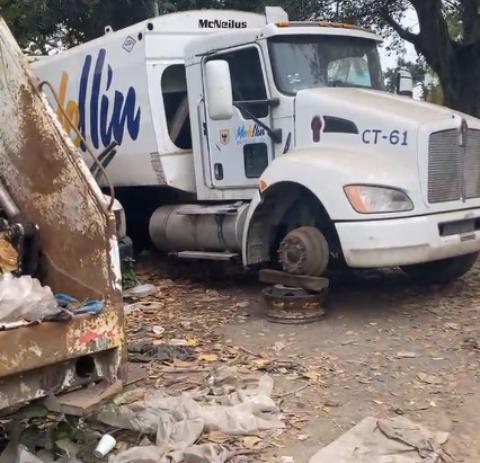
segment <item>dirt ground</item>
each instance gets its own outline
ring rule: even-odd
[[[399,272],[365,272],[333,279],[327,305],[328,313],[322,321],[304,325],[286,325],[270,323],[263,318],[261,287],[254,275],[228,277],[225,270],[181,264],[164,265],[152,257],[141,261],[136,268],[140,282],[157,284],[161,291],[156,296],[133,301],[141,304],[131,307],[127,316],[129,344],[147,338],[159,341],[183,339],[196,350],[196,361],[176,361],[168,367],[154,360],[141,364],[148,370],[147,387],[180,391],[192,386],[210,368],[224,364],[248,371],[266,371],[275,379],[274,397],[281,408],[287,427],[283,432],[264,435],[252,446],[263,449],[252,461],[290,461],[281,457],[292,456],[295,463],[305,463],[318,450],[338,437],[366,416],[389,417],[401,414],[436,431],[447,431],[451,433],[446,449],[459,462],[480,462],[480,443],[477,438],[480,420],[479,361],[480,357],[479,266],[464,278],[446,287],[416,287]]]

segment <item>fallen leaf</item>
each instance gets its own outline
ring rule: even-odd
[[[183,347],[188,346],[188,341],[185,339],[171,339],[168,343],[169,345],[177,347]]]
[[[442,384],[442,379],[434,375],[432,375],[424,373],[419,373],[418,372],[417,377],[420,381],[425,383],[427,384],[438,385]]]
[[[260,359],[255,359],[252,363],[253,365],[259,369],[265,368],[267,366],[271,363],[271,360],[263,358],[258,358]]]
[[[229,440],[230,436],[229,436],[224,433],[220,431],[212,430],[214,431],[210,431],[207,437],[208,441],[213,442],[211,443],[223,444]]]
[[[174,359],[173,362],[173,366],[180,368],[189,368],[197,366],[196,362],[190,361],[185,361],[178,359]]]
[[[203,353],[199,354],[198,358],[200,361],[204,361],[210,363],[218,361],[219,358],[217,354],[213,353]]]
[[[156,325],[152,327],[152,331],[154,335],[160,336],[165,332],[165,328],[163,326],[159,325]]]
[[[318,380],[320,376],[319,372],[311,370],[309,370],[303,373],[302,374],[303,377],[310,380],[314,382],[318,381]]]
[[[461,329],[461,325],[457,323],[449,322],[448,322],[444,324],[444,326],[446,329],[455,330],[459,330]]]
[[[396,354],[396,358],[400,359],[405,358],[417,358],[418,356],[418,354],[414,352],[402,351],[401,351]]]
[[[186,336],[187,346],[192,347],[196,347],[199,345],[199,341],[196,337],[190,336]]]
[[[280,342],[275,342],[273,349],[275,352],[279,352],[287,347],[287,344],[283,342],[279,341]]]
[[[262,440],[260,437],[256,436],[247,436],[243,438],[243,446],[248,449],[253,449],[257,447],[257,446]]]

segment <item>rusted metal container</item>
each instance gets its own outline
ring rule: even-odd
[[[123,313],[120,266],[114,216],[108,211],[105,199],[76,149],[66,136],[42,96],[21,52],[4,21],[0,19],[0,180],[24,216],[37,225],[41,252],[41,267],[42,283],[50,286],[54,292],[68,293],[80,300],[89,298],[104,299],[106,309],[98,316],[79,316],[68,322],[48,322],[37,325],[0,332],[0,411],[27,401],[74,388],[79,385],[102,379],[112,382],[123,376]]]
[[[263,293],[265,311],[265,315],[268,320],[276,323],[295,324],[308,323],[320,320],[324,317],[325,313],[324,303],[327,291],[325,288],[322,292],[312,293],[300,288],[278,285],[264,288]]]

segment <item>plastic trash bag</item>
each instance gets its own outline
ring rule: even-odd
[[[413,422],[404,417],[397,417],[390,419],[379,419],[372,417],[367,417],[336,440],[320,450],[310,459],[308,463],[372,463],[376,462],[395,463],[446,463],[452,461],[448,455],[443,451],[442,446],[448,439],[448,433],[432,432],[421,425]]]
[[[225,463],[231,455],[229,451],[224,447],[220,445],[210,444],[203,444],[191,446],[183,450],[175,450],[166,452],[165,448],[152,446],[139,447],[135,447],[125,451],[121,452],[115,456],[111,456],[107,463]]]
[[[29,276],[16,277],[9,273],[0,275],[0,322],[7,323],[23,320],[32,321],[39,321],[46,317],[58,313],[58,306],[55,298],[51,290],[48,286],[42,286],[40,281]]]
[[[159,463],[161,459],[166,452],[158,447],[152,446],[145,446],[143,447],[134,447],[125,451],[121,452],[115,456],[111,456],[108,461],[110,463]]]

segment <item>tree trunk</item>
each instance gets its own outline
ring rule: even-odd
[[[480,117],[480,47],[476,46],[471,46],[456,50],[455,55],[455,63],[449,73],[439,74],[440,81],[444,92],[444,104],[448,107],[471,115],[476,117]]]

